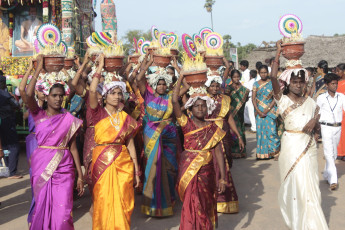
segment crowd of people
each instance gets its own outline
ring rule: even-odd
[[[323,175],[330,185],[330,189],[335,190],[338,186],[335,159],[345,160],[345,131],[342,120],[345,109],[345,64],[341,63],[331,72],[326,61],[319,61],[316,73],[313,68],[290,72],[285,81],[278,81],[282,71],[279,67],[280,45],[278,41],[276,57],[272,58],[269,67],[257,61],[255,70],[248,70],[249,64],[246,60],[240,62],[240,70],[235,69],[232,63],[224,58],[223,76],[209,76],[205,86],[208,92],[198,92],[192,97],[187,93],[191,88],[184,77],[185,73],[174,57],[170,66],[165,68],[154,66],[153,59],[148,53],[139,64],[128,63],[116,74],[104,72],[104,54],[99,54],[95,61],[91,61],[91,55],[87,52],[81,64],[78,57],[75,64],[76,75],[68,82],[57,82],[53,85],[40,80],[40,75],[45,73],[42,54],[37,57],[37,68],[31,63],[19,86],[18,95],[14,95],[6,89],[6,78],[0,74],[0,158],[4,158],[10,170],[10,178],[21,178],[17,171],[19,149],[14,112],[20,105],[17,99],[29,110],[24,114],[28,119],[30,133],[26,138],[26,149],[32,188],[32,202],[28,217],[29,229],[73,229],[72,209],[73,205],[73,187],[79,195],[83,195],[86,184],[92,195],[90,212],[93,220],[93,229],[130,229],[131,217],[134,207],[134,192],[142,194],[141,213],[155,218],[174,215],[174,204],[179,197],[183,203],[181,215],[180,229],[214,229],[217,222],[217,213],[237,213],[239,209],[238,197],[231,173],[233,159],[247,157],[245,123],[250,123],[250,130],[256,133],[256,159],[261,160],[278,159],[282,184],[279,193],[279,201],[285,222],[292,229],[328,229],[321,206],[317,165],[316,142],[322,140],[326,163]]]

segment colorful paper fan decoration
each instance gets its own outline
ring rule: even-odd
[[[296,15],[290,14],[286,14],[280,18],[278,26],[281,34],[285,37],[290,38],[292,33],[301,33],[303,28],[302,22],[301,21]]]
[[[89,36],[86,40],[86,42],[89,48],[90,46],[90,48],[93,47],[97,47],[98,44],[93,40],[92,36]]]
[[[61,46],[63,50],[63,54],[66,55],[67,53],[68,48],[67,44],[63,41],[61,41],[60,46]]]
[[[199,33],[199,36],[202,37],[200,38],[204,40],[207,34],[214,32],[213,31],[211,28],[205,27],[201,29]]]
[[[193,38],[194,43],[202,45],[200,44],[203,44],[203,40],[199,35],[195,34],[194,33]]]
[[[178,36],[175,34],[171,34],[171,33],[167,35],[169,45],[173,46],[177,45],[178,41]]]
[[[197,49],[195,44],[192,38],[187,34],[183,34],[182,37],[182,43],[185,50],[187,54],[190,58],[194,58],[197,54]]]
[[[167,33],[160,33],[159,36],[159,40],[161,47],[167,47],[169,45],[168,38],[166,34]]]
[[[151,29],[151,33],[153,41],[154,40],[158,40],[159,38],[159,31],[157,27],[156,26],[152,26]]]
[[[40,45],[38,40],[36,38],[34,41],[35,52],[38,53],[36,54],[40,53],[41,49],[41,45]]]
[[[204,46],[211,49],[220,49],[223,45],[223,39],[221,35],[217,33],[213,32],[208,34],[207,34],[204,40]]]
[[[145,41],[145,39],[146,38],[142,37],[138,40],[137,45],[139,51],[141,48],[141,47]]]
[[[41,46],[44,47],[47,45],[59,45],[61,41],[61,33],[57,26],[54,26],[56,25],[49,23],[47,23],[40,26],[37,32],[37,39]]]
[[[135,51],[135,53],[139,53],[138,52],[137,40],[134,36],[133,41],[133,47]]]
[[[111,36],[108,32],[93,32],[92,35],[93,40],[98,44],[104,46],[108,46],[112,43]]]
[[[147,49],[149,48],[151,42],[150,41],[147,41],[143,42],[143,43],[140,48],[140,52],[143,56],[144,55],[147,53]]]

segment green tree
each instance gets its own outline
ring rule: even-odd
[[[234,48],[236,46],[231,42],[232,36],[227,34],[223,36],[224,43],[223,47],[224,53],[225,58],[229,60],[231,59],[230,54],[230,48]]]
[[[238,48],[237,53],[238,51],[238,58],[239,62],[244,59],[245,59],[246,55],[248,54],[258,46],[254,45],[256,44],[250,43],[246,45],[242,46],[240,45],[242,44],[238,43],[240,46],[236,47]]]
[[[124,37],[122,37],[123,46],[125,50],[125,55],[127,56],[134,53],[135,51],[133,46],[134,42],[133,40],[134,36],[138,41],[141,37],[144,37],[146,42],[147,40],[152,41],[151,30],[144,32],[141,30],[130,30],[128,31],[127,31]]]

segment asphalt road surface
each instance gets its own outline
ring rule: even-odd
[[[247,144],[248,158],[235,160],[233,164],[232,173],[239,199],[240,211],[238,214],[219,214],[218,230],[240,229],[257,230],[263,229],[268,230],[286,230],[279,208],[277,197],[280,184],[279,177],[278,162],[273,160],[257,161],[255,157],[255,149],[256,143],[255,134],[247,132]],[[22,149],[18,166],[19,172],[24,175],[24,179],[10,179],[4,178],[0,179],[0,200],[1,204],[0,213],[0,230],[20,230],[28,228],[26,220],[30,205],[31,191],[27,164],[24,149]],[[322,194],[322,207],[328,224],[330,229],[338,230],[345,229],[345,187],[341,186],[345,183],[345,162],[339,161],[336,162],[340,185],[337,191],[330,191],[327,183],[321,176],[321,171],[323,170],[325,162],[323,158],[322,146],[320,143],[319,150],[320,187]],[[164,218],[151,218],[140,213],[141,195],[136,195],[135,209],[132,216],[131,230],[177,230],[179,227],[181,204],[179,201],[174,208],[175,216]],[[87,189],[86,193],[83,197],[75,199],[73,213],[75,230],[81,229],[85,230],[92,229],[92,219],[88,211],[91,203],[91,197]]]

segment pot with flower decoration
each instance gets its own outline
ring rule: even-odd
[[[219,70],[217,69],[223,65],[223,57],[225,56],[214,56],[206,55],[205,58],[205,60],[207,67],[211,69],[211,71],[214,71]]]
[[[184,77],[187,83],[194,88],[198,88],[199,87],[204,86],[204,85],[207,80],[207,69],[203,70],[188,72],[184,73]]]
[[[172,55],[161,55],[154,53],[153,56],[153,66],[166,67],[169,65],[172,57]]]
[[[64,63],[64,68],[67,70],[71,69],[74,65],[75,58],[65,58]]]
[[[61,71],[64,67],[64,61],[65,57],[61,55],[45,55],[43,59],[44,60],[43,64],[44,68],[45,69],[47,73],[57,72]]]
[[[112,57],[105,57],[104,60],[104,67],[105,71],[109,72],[113,72],[118,71],[122,68],[124,63],[123,64],[124,56],[114,56]]]
[[[131,63],[138,64],[139,62],[140,55],[130,55],[129,58],[129,63]]]

